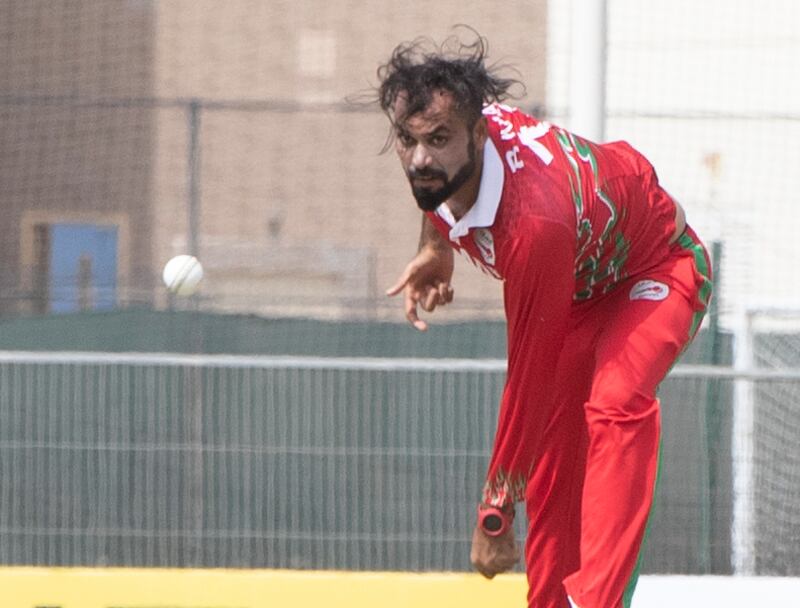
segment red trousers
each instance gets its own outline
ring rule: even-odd
[[[710,294],[709,266],[705,251],[688,228],[667,259],[645,274],[627,279],[607,296],[575,305],[558,365],[555,412],[546,429],[541,450],[525,491],[529,526],[526,549],[529,588],[528,601],[531,608],[568,608],[568,595],[579,608],[616,608],[629,606],[638,571],[638,562],[656,484],[660,441],[660,406],[655,394],[658,386],[696,331]]]

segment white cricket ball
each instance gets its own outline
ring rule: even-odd
[[[162,276],[167,289],[171,292],[181,296],[189,296],[195,293],[198,289],[203,276],[203,268],[197,258],[191,255],[179,255],[170,259],[164,267]]]

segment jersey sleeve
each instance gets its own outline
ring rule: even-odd
[[[556,366],[568,323],[574,288],[575,235],[564,223],[537,217],[526,221],[509,244],[507,273],[504,289],[508,337],[508,365],[506,383],[501,402],[494,445],[482,499],[484,504],[501,507],[523,500],[528,477],[547,425],[554,410],[553,400]]]

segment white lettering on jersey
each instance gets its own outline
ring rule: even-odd
[[[493,118],[501,127],[501,131],[500,135],[502,140],[506,141],[510,140],[514,138],[516,134],[514,131],[514,126],[512,122],[498,117]]]
[[[501,127],[500,136],[503,141],[513,140],[516,135],[513,123],[509,120],[503,118],[500,109],[504,106],[497,106],[491,105],[483,108],[483,114],[491,117],[491,120]]]
[[[504,141],[512,140],[516,137],[522,144],[526,146],[546,165],[550,165],[554,158],[553,153],[538,139],[545,136],[551,129],[551,125],[545,121],[541,122],[534,126],[523,125],[516,132],[513,122],[503,117],[501,110],[510,112],[514,109],[500,104],[487,106],[483,109],[483,114],[489,118],[500,127],[500,138]],[[516,146],[506,153],[506,160],[513,174],[524,166],[524,162],[518,158],[519,148]]]
[[[506,160],[513,174],[515,173],[520,169],[524,167],[524,162],[518,158],[519,150],[519,146],[515,146],[506,152]]]
[[[551,127],[550,123],[542,122],[535,126],[522,126],[518,133],[518,137],[521,143],[525,145],[538,157],[543,161],[545,165],[549,165],[553,160],[553,155],[542,143],[537,140],[547,134]]]

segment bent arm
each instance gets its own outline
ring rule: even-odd
[[[426,248],[452,256],[453,252],[452,248],[447,240],[436,228],[426,213],[423,213],[419,246],[418,250],[421,251]]]

